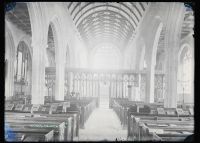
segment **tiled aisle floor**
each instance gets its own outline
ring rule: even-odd
[[[85,129],[80,129],[79,137],[79,141],[97,141],[104,140],[111,141],[115,141],[117,137],[118,142],[119,141],[126,140],[127,136],[127,131],[126,129],[122,129],[120,122],[115,112],[111,109],[102,108],[98,108],[94,110],[86,122],[85,127]]]

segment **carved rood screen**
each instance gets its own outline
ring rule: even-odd
[[[136,88],[142,92],[139,93],[141,98],[145,98],[145,86],[146,76],[145,71],[141,71],[119,70],[93,70],[77,68],[66,68],[65,71],[65,96],[88,97],[98,97],[100,88],[99,85],[101,83],[108,84],[109,86],[109,92],[110,97],[117,98],[128,98],[128,86],[130,86],[134,88]],[[53,91],[55,88],[56,71],[55,67],[47,67],[45,71],[46,73],[46,86],[49,92],[48,91],[48,96],[54,96]],[[163,80],[159,80],[159,87],[162,87],[163,83]],[[162,74],[157,72],[156,77],[159,75],[163,78],[165,76]],[[164,92],[162,91],[158,92],[160,93],[155,92],[155,94],[159,94]],[[159,90],[163,90],[163,88],[159,88]],[[158,86],[155,86],[157,90]]]

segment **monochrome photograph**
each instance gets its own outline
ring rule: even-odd
[[[194,141],[194,71],[195,67],[194,60],[194,3],[184,2],[8,2],[4,4],[5,12],[5,44],[4,75],[5,79],[4,100],[4,141],[17,142],[57,142],[68,141],[72,142],[89,141],[171,141]]]

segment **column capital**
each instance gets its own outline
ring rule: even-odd
[[[37,41],[33,40],[32,44],[31,42],[31,47],[33,48],[37,46],[41,46],[45,48],[48,48],[48,44],[44,41]]]

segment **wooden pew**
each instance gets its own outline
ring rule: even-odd
[[[79,108],[79,110],[78,110],[80,113],[80,128],[84,128],[84,125],[87,120],[91,114],[92,112],[96,107],[96,100],[87,101],[79,100],[77,101],[73,101],[69,102],[73,105],[74,104],[78,104]],[[72,111],[70,109],[66,109],[68,110]]]
[[[139,122],[144,125],[140,127],[138,132],[141,132],[141,135],[146,129],[144,128],[148,128],[148,133],[149,132],[155,134],[160,138],[165,141],[178,141],[182,140],[182,141],[189,135],[188,133],[192,134],[194,129],[194,125],[193,120],[188,121],[186,120],[181,121],[177,119],[178,120],[164,120],[164,118],[162,119],[153,120],[152,118],[148,119],[149,118],[144,119],[142,118],[138,118],[138,116],[129,115],[131,116],[129,116],[128,125],[129,123],[128,130],[128,137],[133,137],[133,131],[130,129],[133,128],[137,130],[137,128],[133,125],[134,119],[135,121],[137,116],[138,123]],[[144,137],[145,139],[147,138],[145,137]],[[144,126],[146,127],[141,127]],[[138,124],[139,127],[139,123]]]
[[[74,112],[79,113],[80,119],[79,117],[80,121],[80,126],[78,127],[83,128],[84,128],[84,125],[87,120],[94,109],[96,108],[97,104],[97,99],[95,98],[82,98],[78,100],[76,99],[67,99],[70,103],[70,107],[66,108],[67,112],[69,112],[73,113]],[[65,101],[55,101],[54,104],[55,102],[61,104]]]
[[[30,141],[30,139],[34,137],[34,141],[52,141],[54,140],[53,136],[54,132],[54,130],[48,131],[50,130],[40,130],[40,132],[36,131],[35,133],[35,130],[30,128],[27,130],[23,130],[23,128],[21,128],[21,130],[18,128],[13,128],[13,127],[11,128],[9,124],[5,123],[5,128],[4,126],[5,134],[5,141],[10,141],[8,142],[13,141],[11,142],[16,141]]]
[[[27,107],[24,107],[24,109],[19,109],[22,111],[16,112],[14,109],[12,112],[14,111],[16,113],[11,113],[10,117],[11,116],[13,116],[13,114],[19,113],[16,115],[20,116],[18,115],[22,116],[26,116],[24,115],[29,116],[27,117],[34,115],[40,116],[41,114],[44,117],[45,116],[49,118],[54,118],[61,117],[61,116],[66,119],[70,117],[72,117],[72,121],[71,132],[72,134],[70,138],[71,138],[72,141],[75,136],[78,136],[78,132],[79,132],[78,128],[80,128],[76,125],[78,124],[78,120],[79,120],[76,114],[72,113],[63,113],[62,115],[56,114],[58,115],[49,115],[50,112],[54,112],[55,110],[55,114],[58,110],[57,109],[58,106],[50,106],[53,107],[55,108],[49,108],[51,107],[48,105],[42,105],[44,106],[38,105],[33,105],[35,106],[30,109],[31,106],[28,106],[26,111],[25,108]],[[25,110],[26,112],[26,114],[23,113]],[[9,115],[9,113],[6,114]],[[19,114],[20,113],[22,114]],[[71,123],[70,124],[71,126]]]
[[[150,130],[152,131],[150,132],[154,132],[165,141],[181,141],[181,140],[183,141],[188,135],[193,133],[194,127],[193,125],[187,125],[187,122],[182,122],[184,123],[180,125],[180,124],[174,122],[173,124],[165,124],[169,122],[166,121],[164,125],[163,123],[161,124],[160,124],[154,121],[153,123],[148,123],[142,120],[149,129]]]
[[[193,112],[188,109],[184,110],[180,109],[179,108],[175,110],[176,109],[164,109],[167,110],[162,112],[164,112],[163,114],[159,112],[158,111],[159,108],[162,108],[163,105],[161,103],[157,104],[158,103],[150,104],[145,104],[141,102],[139,102],[123,100],[118,99],[113,101],[113,108],[114,110],[117,114],[122,124],[125,128],[127,125],[128,116],[127,118],[128,112],[133,112],[134,115],[148,116],[155,117],[164,117],[172,119],[175,117],[193,117]],[[158,108],[155,107],[158,106]],[[182,110],[182,112],[179,111]]]
[[[34,117],[34,116],[27,115],[27,113],[6,113],[5,116],[5,122],[8,123],[15,133],[23,133],[25,134],[30,133],[31,136],[34,135],[32,136],[37,135],[35,136],[36,138],[38,134],[40,135],[44,133],[45,133],[45,135],[51,131],[54,130],[54,135],[53,140],[62,141],[70,141],[71,139],[71,123],[72,119],[73,118],[64,116],[65,117],[54,117],[38,116]]]
[[[128,132],[127,139],[130,141],[161,141],[162,139],[155,134],[156,133],[150,132],[149,132],[148,128],[143,124],[138,120],[140,119],[133,117],[135,116],[129,116],[129,118],[128,123],[129,121]]]
[[[74,137],[78,137],[79,133],[79,114],[76,112],[71,112],[65,109],[66,108],[70,105],[65,106],[62,104],[67,102],[62,102],[64,103],[52,103],[51,107],[50,105],[44,105],[37,107],[36,107],[35,111],[32,112],[36,115],[40,115],[48,117],[48,118],[53,117],[64,117],[69,118],[67,117],[72,117],[72,128],[71,130],[72,134],[71,139],[72,141]]]
[[[68,117],[72,117],[72,123],[73,127],[71,133],[72,131],[72,141],[74,137],[78,137],[79,135],[79,128],[80,124],[79,126],[80,118],[80,113],[78,111],[72,110],[72,111],[67,108],[68,109],[63,111],[65,112],[51,112],[50,110],[51,114],[49,115],[45,115],[48,117],[55,117],[59,116],[59,117],[61,116],[66,117],[64,116]],[[64,106],[63,108],[65,108]]]
[[[114,110],[117,114],[120,120],[122,125],[126,127],[128,123],[128,137],[133,137],[133,134],[137,137],[136,141],[138,138],[136,133],[137,132],[139,127],[139,133],[141,130],[141,134],[140,136],[145,133],[146,135],[142,137],[146,139],[142,139],[142,140],[155,138],[157,141],[157,139],[168,140],[183,140],[183,137],[185,137],[189,134],[180,135],[177,133],[173,135],[168,135],[170,134],[166,132],[168,131],[175,132],[192,132],[193,128],[193,112],[188,109],[184,109],[184,110],[179,108],[177,109],[163,109],[163,104],[145,104],[141,102],[128,101],[119,99],[112,101],[113,103],[113,108]],[[134,127],[135,131],[135,133],[134,133],[130,123],[133,122],[130,120],[131,114],[135,117],[140,118],[141,121],[151,121],[156,122],[159,124],[165,124],[166,122],[171,124],[172,125],[176,124],[175,125],[178,127],[171,127],[169,124],[169,127],[163,127],[159,125],[155,127],[153,125],[153,129],[148,126],[144,124],[144,125],[140,127],[139,125]],[[164,135],[157,134],[151,131],[156,129],[158,130],[160,129],[165,131]],[[162,138],[158,136],[158,135],[162,136]],[[149,131],[148,136],[147,136],[147,131],[148,133]],[[163,111],[159,110],[162,109]],[[131,139],[134,140],[133,138]]]
[[[18,114],[18,116],[30,116],[34,115],[43,116],[48,116],[48,119],[57,117],[57,116],[65,118],[72,117],[72,124],[71,134],[72,132],[71,140],[73,140],[74,136],[78,137],[79,133],[79,127],[84,127],[84,124],[87,119],[92,112],[96,105],[97,100],[91,99],[89,100],[85,101],[81,101],[79,100],[78,104],[77,101],[76,101],[70,105],[72,105],[74,104],[79,106],[81,108],[76,108],[76,110],[73,109],[75,108],[68,107],[66,111],[67,112],[63,112],[63,103],[59,102],[57,103],[59,104],[54,103],[54,105],[50,110],[48,104],[42,106],[38,106],[38,107],[34,105],[34,107],[31,105],[25,105],[19,104],[9,105],[6,107],[7,117],[8,115],[10,117],[14,115],[9,115],[8,112],[11,112],[11,114],[13,114],[12,112],[19,113]],[[18,136],[22,136],[24,134],[20,133],[16,133],[21,135]],[[33,130],[36,132],[35,134],[37,133],[37,129]],[[56,133],[54,130],[54,134]],[[19,114],[22,113],[22,115]],[[80,122],[81,124],[81,125],[79,124]],[[82,107],[82,112],[81,110]],[[49,114],[50,112],[50,116]]]

